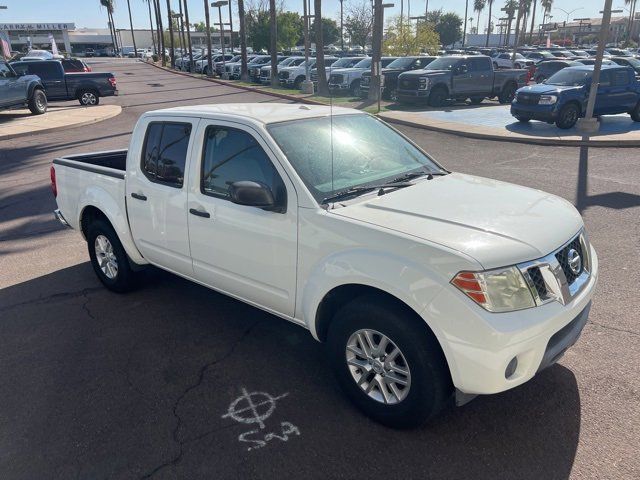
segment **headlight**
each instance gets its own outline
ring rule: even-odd
[[[419,79],[419,89],[421,90],[425,90],[428,88],[429,84],[429,79],[425,77]]]
[[[553,95],[541,95],[539,100],[539,104],[542,105],[551,105],[556,103],[557,101],[557,96]]]
[[[475,302],[490,312],[506,312],[535,307],[535,302],[530,290],[518,268],[516,266],[480,272],[460,272],[450,282]]]

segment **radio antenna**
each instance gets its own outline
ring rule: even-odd
[[[333,93],[329,89],[330,111],[330,138],[331,160],[331,189],[333,193],[335,191],[334,182],[334,159],[333,136]]]

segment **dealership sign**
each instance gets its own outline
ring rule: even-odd
[[[0,23],[0,30],[19,31],[36,31],[43,30],[41,31],[62,30],[75,30],[75,23]]]

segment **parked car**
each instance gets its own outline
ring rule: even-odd
[[[634,71],[636,76],[640,76],[640,60],[634,57],[611,57],[610,60],[611,62],[622,66],[626,66],[631,67]]]
[[[227,77],[232,78],[234,68],[237,66],[240,66],[240,56],[238,56],[238,60],[235,62],[225,62],[225,73],[229,76]],[[255,59],[258,55],[248,55],[247,58],[247,63],[249,63]],[[263,57],[267,55],[260,55],[261,56]]]
[[[190,106],[143,113],[133,130],[129,150],[70,155],[53,160],[51,176],[59,221],[83,233],[94,272],[105,287],[116,292],[128,291],[135,283],[137,271],[150,263],[307,328],[315,339],[327,343],[327,354],[340,386],[357,407],[377,421],[396,427],[416,426],[437,415],[455,399],[461,405],[479,394],[494,394],[519,386],[556,361],[578,339],[587,320],[599,272],[597,254],[589,242],[580,213],[566,200],[538,190],[448,171],[396,130],[363,111],[336,107],[273,103]]]
[[[515,101],[511,104],[511,114],[522,123],[532,120],[539,120],[555,124],[562,129],[572,128],[579,118],[585,114],[594,66],[581,66],[564,68],[552,76],[543,84],[524,87],[517,92]],[[607,66],[602,67],[594,111],[594,115],[629,113],[634,121],[640,122],[640,86],[631,67]]]
[[[195,73],[201,73],[205,75],[209,75],[208,57],[205,55],[204,57],[200,58],[196,61],[194,57],[195,69]],[[212,55],[212,67],[215,72],[215,65],[218,63],[222,64],[223,58],[225,62],[230,61],[235,57],[231,54],[225,54],[224,56],[220,54]]]
[[[370,71],[372,62],[371,57],[357,57],[348,59],[351,66],[344,66],[340,64],[341,61],[336,62],[331,66],[328,81],[329,88],[331,92],[347,92],[351,95],[357,97],[361,95],[361,79],[364,74]],[[394,61],[398,57],[381,57],[381,66],[384,68]]]
[[[282,86],[299,90],[303,81],[305,80],[306,71],[307,65],[310,72],[316,65],[316,58],[309,58],[308,63],[305,61],[296,66],[285,67],[278,71],[278,76],[281,87]],[[339,59],[336,57],[325,57],[325,66],[326,68]]]
[[[247,64],[248,75],[250,81],[256,83],[260,83],[260,72],[262,67],[266,65],[271,63],[271,59],[270,55],[265,58],[261,56],[256,58],[249,64]],[[233,78],[241,78],[240,77],[241,64],[237,66],[237,77],[236,76],[236,70],[234,67]],[[283,55],[277,55],[277,61],[278,63],[286,59],[288,57]]]
[[[572,66],[577,66],[582,65],[576,61],[568,60],[543,60],[536,64],[534,73],[533,74],[533,80],[537,83],[541,83],[550,77],[557,72],[567,67]]]
[[[521,69],[534,64],[534,61],[526,58],[520,53],[516,53],[515,60],[512,60],[513,53],[500,53],[492,57],[492,61],[494,69],[503,68],[513,69],[511,68]]]
[[[117,95],[116,79],[113,73],[106,73],[87,72],[79,73],[65,73],[61,62],[57,60],[33,61],[11,62],[12,66],[19,75],[36,75],[41,78],[48,100],[68,100],[77,99],[81,105],[90,106],[97,105],[101,97]]]
[[[596,58],[579,58],[572,61],[578,64],[587,65],[595,65]],[[616,63],[611,60],[612,59],[603,58],[602,63],[602,65],[615,65]],[[575,65],[573,66],[577,66],[579,65]]]
[[[68,59],[62,59],[61,61],[63,68],[66,73],[83,72],[91,72],[92,70],[90,66],[80,59],[74,58]]]
[[[241,55],[236,55],[233,57],[227,61],[228,60],[223,61],[215,62],[214,67],[215,73],[219,76],[221,76],[223,72],[222,71],[223,63],[224,63],[225,68],[227,63],[231,63],[231,64],[242,61],[241,60]],[[247,56],[247,61],[250,61],[251,58],[253,58],[251,54]]]
[[[432,56],[415,56],[413,57],[401,57],[396,59],[392,62],[382,69],[382,94],[383,98],[388,99],[394,102],[398,100],[397,92],[398,86],[398,77],[404,72],[423,69],[438,57]],[[367,97],[369,92],[371,77],[371,71],[362,73],[361,90],[361,97]]]
[[[19,76],[7,62],[0,60],[0,110],[28,107],[32,114],[38,115],[46,113],[47,109],[47,99],[43,84],[37,76],[33,75],[27,75]]]
[[[291,56],[293,57],[288,57],[281,61],[278,65],[278,72],[281,68],[288,67],[293,67],[299,65],[305,61],[305,57],[301,56]],[[271,80],[271,65],[265,65],[260,68],[260,72],[259,83],[264,84],[270,84]]]
[[[95,52],[93,48],[86,48],[84,53],[85,57],[93,57],[95,56]]]
[[[534,61],[536,63],[544,59],[553,59],[557,58],[550,52],[541,50],[537,51],[527,52],[524,56],[526,59]]]
[[[485,98],[492,98],[497,96],[501,104],[510,103],[517,89],[526,84],[528,76],[528,70],[516,69],[494,70],[491,58],[486,56],[445,56],[437,59],[427,65],[424,69],[400,74],[398,81],[398,101],[402,103],[414,103],[419,100],[426,100],[433,107],[443,106],[449,99],[462,100],[469,98],[473,104],[479,104]]]

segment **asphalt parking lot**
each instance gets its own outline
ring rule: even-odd
[[[56,206],[49,185],[49,164],[58,155],[125,147],[140,112],[177,105],[232,102],[280,102],[284,100],[166,72],[138,62],[94,60],[94,71],[114,71],[121,96],[102,101],[123,106],[123,114],[97,124],[0,142],[0,393],[0,477],[4,479],[178,478],[182,479],[273,478],[586,479],[640,479],[640,303],[636,291],[640,278],[636,264],[640,250],[640,159],[636,149],[582,149],[575,147],[548,147],[467,139],[405,127],[400,128],[450,169],[544,189],[572,201],[584,215],[588,231],[600,258],[601,276],[590,319],[579,342],[555,365],[521,387],[450,410],[432,424],[416,430],[394,431],[376,424],[361,415],[337,389],[320,344],[299,327],[167,273],[147,271],[145,287],[121,297],[102,288],[89,265],[85,244],[77,233],[61,228],[50,214]]]

